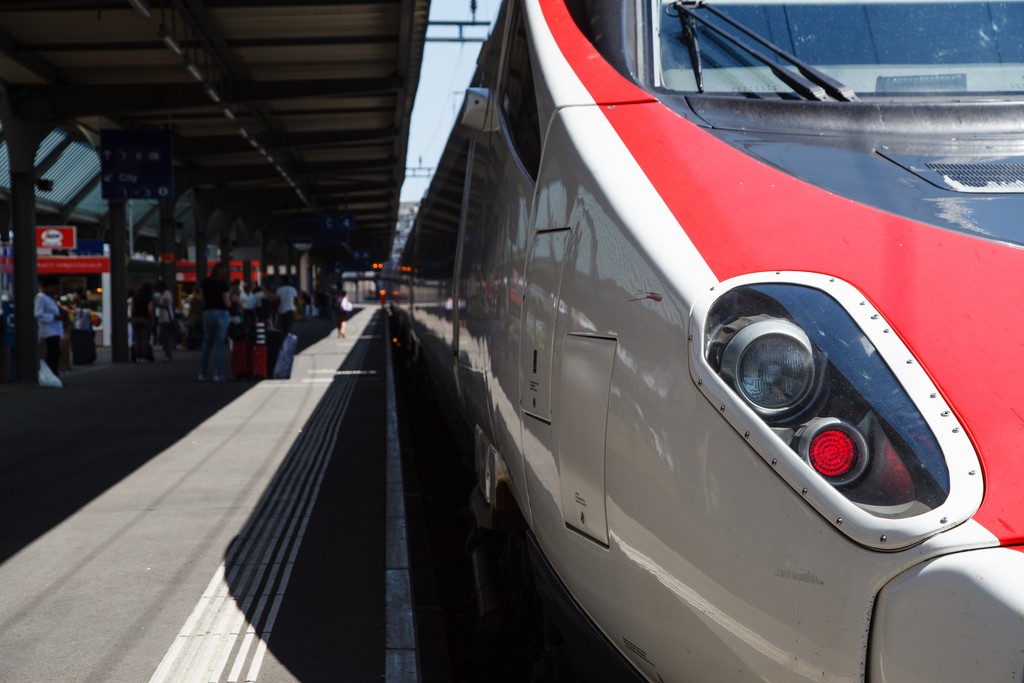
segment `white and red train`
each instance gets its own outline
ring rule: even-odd
[[[483,512],[521,515],[543,595],[570,645],[596,648],[574,661],[589,680],[946,683],[1020,681],[1024,676],[1024,88],[1024,3],[976,1],[776,0],[507,0],[403,255],[404,291],[394,304],[400,322],[447,404],[471,432]]]

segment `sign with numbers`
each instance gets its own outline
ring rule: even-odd
[[[162,129],[105,129],[100,131],[100,146],[102,197],[106,199],[169,199],[173,197],[173,176],[171,131]]]

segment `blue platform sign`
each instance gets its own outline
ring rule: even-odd
[[[347,212],[339,214],[327,214],[322,217],[323,225],[323,229],[329,232],[338,231],[348,233],[356,228],[356,219],[354,214]]]
[[[169,199],[173,197],[173,172],[171,131],[163,129],[105,129],[100,131],[100,148],[102,195],[103,199]]]
[[[303,241],[309,241],[316,245],[337,245],[348,244],[350,240],[350,234],[356,226],[356,217],[350,213],[326,213],[328,214],[292,216],[288,217],[286,230],[292,242]]]

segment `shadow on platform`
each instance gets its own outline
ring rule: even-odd
[[[110,364],[108,353],[92,366],[74,369],[62,375],[66,385],[60,389],[43,389],[30,384],[0,384],[0,520],[0,564],[180,439],[254,385],[250,380],[230,380],[220,383],[198,383],[199,351],[177,351],[173,363]],[[331,320],[311,319],[295,323],[300,350],[328,335],[334,326]]]

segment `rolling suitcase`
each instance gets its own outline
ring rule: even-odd
[[[251,375],[255,378],[262,379],[267,378],[267,346],[264,344],[256,344],[251,347]]]
[[[232,374],[237,379],[247,378],[253,375],[250,363],[250,346],[248,342],[244,340],[234,340],[232,343]]]

